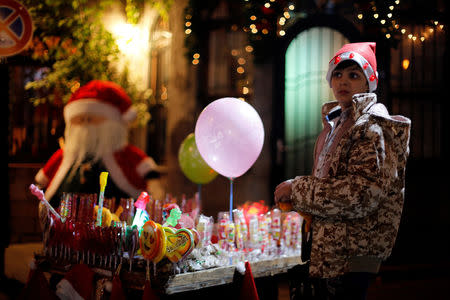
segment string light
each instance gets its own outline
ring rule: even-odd
[[[363,14],[358,14],[357,18],[358,16],[358,19],[361,19],[359,20],[363,19]]]

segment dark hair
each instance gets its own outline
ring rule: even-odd
[[[358,66],[360,68],[359,64],[353,60],[344,60],[336,66],[335,70],[342,70],[351,66]]]

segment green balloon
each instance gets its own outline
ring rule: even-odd
[[[178,158],[180,166],[182,171],[188,179],[195,183],[200,184],[205,184],[211,182],[218,175],[204,160],[201,156],[199,152],[195,140],[195,136],[193,132],[184,139],[180,146],[178,154]]]

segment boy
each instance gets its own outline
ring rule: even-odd
[[[410,120],[401,116],[390,116],[384,105],[376,103],[376,96],[373,92],[376,88],[378,80],[375,53],[375,43],[354,43],[344,45],[335,55],[329,64],[329,69],[326,77],[332,89],[337,101],[323,104],[322,111],[324,129],[317,138],[314,154],[314,164],[312,176],[299,176],[281,183],[277,186],[274,194],[276,202],[291,202],[294,208],[300,212],[312,216],[312,240],[309,272],[311,277],[320,278],[321,292],[324,298],[339,299],[365,299],[370,279],[378,272],[381,262],[390,255],[397,233],[403,205],[405,168],[409,149]]]

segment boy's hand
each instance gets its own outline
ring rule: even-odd
[[[283,202],[291,202],[292,184],[292,179],[283,182],[278,185],[275,190],[274,195],[275,204],[278,205],[278,203]]]

